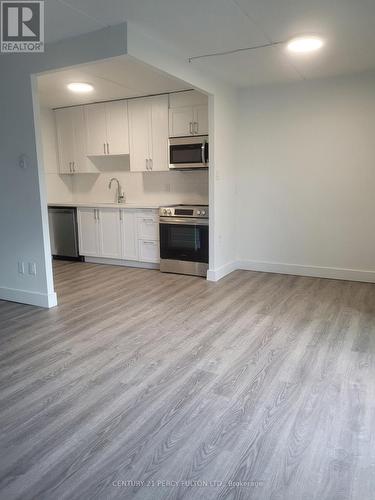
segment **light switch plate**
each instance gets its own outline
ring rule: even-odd
[[[36,276],[36,264],[32,262],[28,264],[28,269],[29,275]]]

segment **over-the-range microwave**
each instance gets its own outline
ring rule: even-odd
[[[169,169],[174,170],[208,169],[209,159],[208,136],[195,136],[172,138],[169,139]]]

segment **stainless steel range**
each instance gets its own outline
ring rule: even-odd
[[[208,268],[209,224],[209,209],[207,205],[176,205],[167,207],[160,207],[159,212],[160,244],[160,271],[167,272],[200,276],[206,276]]]

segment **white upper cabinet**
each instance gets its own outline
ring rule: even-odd
[[[105,104],[93,104],[84,106],[86,125],[87,151],[87,155],[97,156],[98,155],[106,155],[106,150],[107,140],[106,123]]]
[[[150,169],[153,171],[169,171],[168,152],[168,96],[166,95],[151,97],[151,140],[150,155],[151,162]]]
[[[86,158],[86,148],[85,125],[83,106],[77,106],[69,108],[59,109],[55,111],[57,135],[59,163],[59,169],[60,173],[67,173],[72,174],[76,173],[95,172],[97,171],[94,165]]]
[[[176,137],[196,135],[208,135],[208,99],[205,95],[195,91],[172,93],[169,98],[169,133],[170,137]]]
[[[194,121],[194,113],[192,107],[180,107],[176,108],[171,108],[169,111],[169,132],[171,137],[175,137],[186,136],[192,135],[192,125]]]
[[[130,100],[128,104],[129,118],[130,159],[130,171],[145,171],[149,170],[150,150],[151,121],[150,114],[149,99],[147,98]]]
[[[195,135],[208,135],[208,105],[198,105],[193,107],[193,130]]]
[[[59,169],[59,173],[65,173],[72,174],[72,164],[74,156],[74,135],[72,123],[71,108],[55,110],[58,149]]]
[[[130,171],[168,171],[168,96],[163,95],[153,97],[130,100],[128,104],[129,114],[130,159]]]
[[[129,137],[128,114],[128,105],[127,101],[115,101],[106,103],[106,118],[107,132],[108,154],[113,155],[129,154]]]
[[[125,155],[129,154],[129,141],[128,118],[127,101],[114,101],[112,102],[93,104],[84,106],[86,123],[87,155],[92,156]]]

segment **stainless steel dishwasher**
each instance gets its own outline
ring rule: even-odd
[[[79,254],[78,237],[77,213],[76,208],[68,207],[57,207],[51,206],[48,208],[49,220],[49,224],[51,247],[51,252],[53,257],[63,259],[74,259],[81,260]]]

